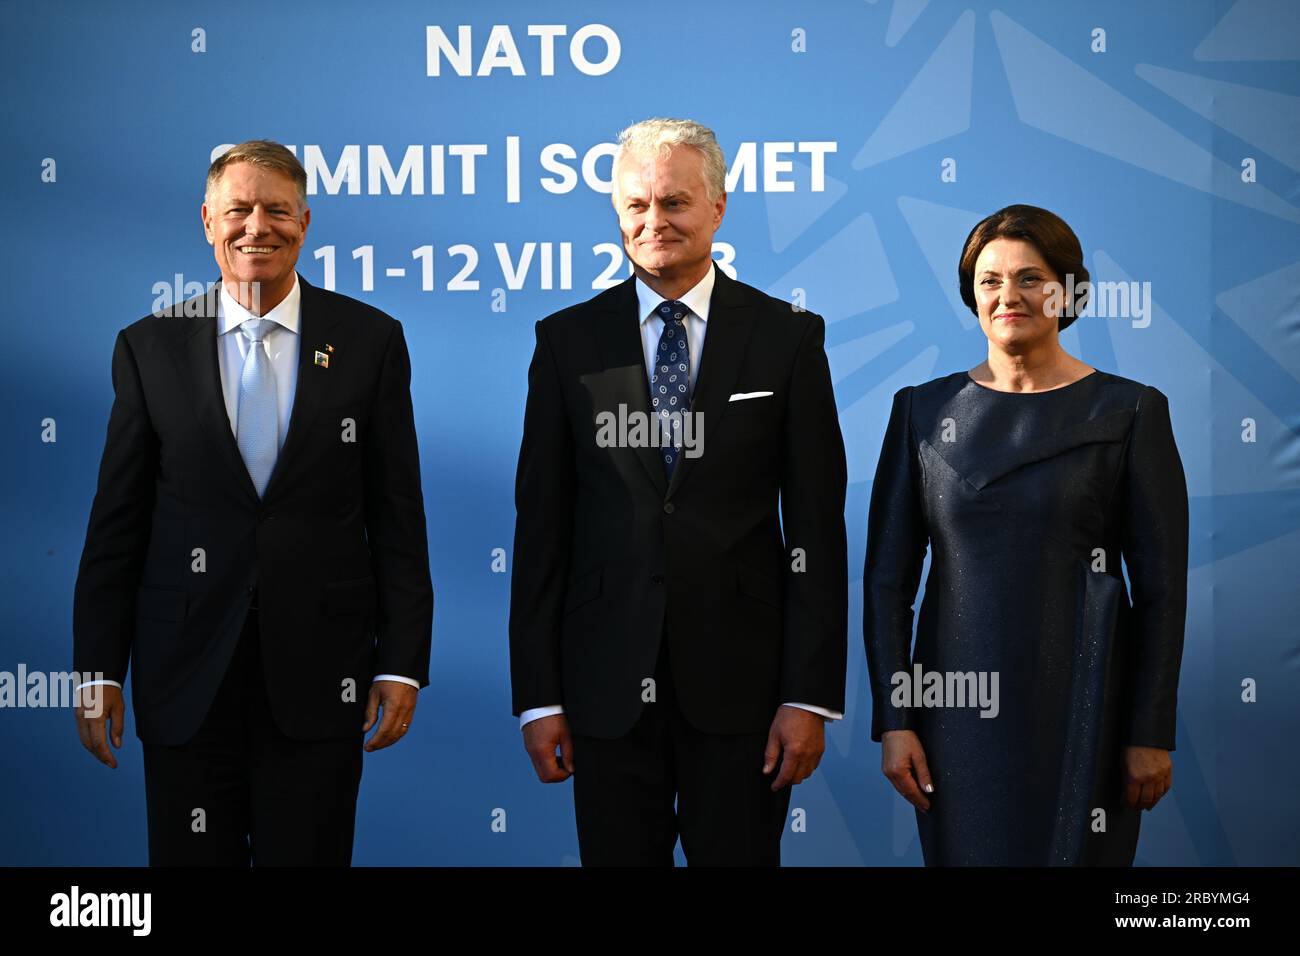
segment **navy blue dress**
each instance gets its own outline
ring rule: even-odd
[[[1185,623],[1188,521],[1186,485],[1163,393],[1140,383],[1098,370],[1067,386],[1037,393],[1006,393],[978,385],[964,371],[896,393],[871,497],[864,581],[864,631],[873,697],[872,739],[892,730],[911,729],[919,735],[935,785],[930,814],[916,812],[926,865],[1132,865],[1141,813],[1124,807],[1123,748],[1131,744],[1174,749],[1176,694]],[[945,690],[925,699],[896,675],[916,676],[936,672]],[[913,609],[927,546],[932,556],[913,647]],[[996,673],[996,709],[973,700],[979,679],[990,693]]]

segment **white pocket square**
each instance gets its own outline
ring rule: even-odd
[[[771,391],[755,391],[757,392],[735,393],[730,396],[729,402],[733,402],[772,396],[774,393]]]

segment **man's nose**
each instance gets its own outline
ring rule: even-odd
[[[256,205],[245,220],[245,228],[247,232],[253,235],[260,235],[266,232],[266,222],[265,213]]]
[[[646,228],[652,231],[656,231],[661,228],[667,221],[662,208],[658,203],[653,202],[648,205],[645,215],[644,223]]]

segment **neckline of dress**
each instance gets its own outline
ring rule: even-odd
[[[996,389],[978,382],[968,372],[964,373],[969,383],[985,391],[1006,395],[1039,395],[1050,394],[1064,391],[1082,382],[1101,374],[1101,370],[1095,368],[1090,373],[1064,385],[1052,388],[1032,391],[1012,391]]]

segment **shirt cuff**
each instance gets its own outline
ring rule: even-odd
[[[564,713],[564,709],[562,705],[553,705],[529,709],[522,712],[520,716],[520,727],[521,731],[526,724],[538,719]]]
[[[74,688],[74,693],[86,687],[101,685],[110,685],[122,690],[122,685],[116,681],[105,679],[85,681]]]
[[[784,705],[806,710],[819,715],[828,720],[838,720],[843,718],[843,713],[831,711],[814,705],[790,702]]]
[[[415,687],[418,691],[420,688],[420,683],[413,679],[397,675],[381,674],[372,678],[372,683],[383,680],[403,683]]]

